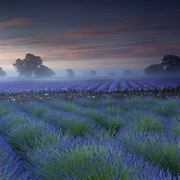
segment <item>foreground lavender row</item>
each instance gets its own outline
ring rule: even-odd
[[[37,101],[29,101],[21,104],[2,102],[0,105],[0,151],[1,155],[0,162],[0,178],[13,180],[38,179],[36,180],[73,179],[92,180],[96,179],[100,180],[119,179],[127,180],[132,179],[143,179],[171,180],[180,178],[180,100],[178,99],[169,99],[165,100],[149,97],[143,98],[139,97],[135,97],[131,99],[122,99],[116,100],[112,98],[102,100],[82,98],[73,100],[55,99],[49,101],[45,103]]]
[[[34,90],[55,89],[78,89],[87,90],[106,91],[111,91],[119,89],[125,90],[132,89],[143,89],[158,88],[175,87],[179,87],[180,85],[180,79],[128,79],[115,79],[117,80],[109,79],[105,79],[83,80],[79,80],[76,79],[72,80],[60,80],[44,81],[38,80],[40,81],[29,81],[7,81],[0,82],[0,90],[1,92],[8,91],[13,91]]]

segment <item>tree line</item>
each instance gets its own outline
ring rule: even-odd
[[[28,78],[33,78],[31,77],[38,78],[48,78],[56,74],[55,73],[51,68],[50,68],[44,65],[43,66],[43,61],[40,56],[36,56],[32,54],[28,53],[29,54],[26,54],[24,59],[16,59],[15,64],[14,62],[13,66],[18,73],[19,75],[19,77]],[[75,72],[71,69],[67,69],[66,72],[68,77],[72,78],[76,76]],[[95,70],[93,70],[89,72],[89,76],[94,77],[96,77],[97,73]],[[0,66],[0,75],[1,77],[6,75],[6,73]],[[108,74],[112,77],[116,74],[113,73]]]
[[[33,77],[38,78],[44,78],[53,76],[55,73],[52,69],[44,65],[43,66],[43,61],[40,56],[36,56],[32,54],[26,54],[25,58],[24,59],[20,59],[18,58],[13,65],[13,66],[19,74],[20,77],[29,78]],[[164,56],[160,64],[154,64],[147,67],[144,71],[146,75],[153,76],[161,75],[165,76],[169,76],[180,75],[180,57],[173,55],[168,55]],[[66,72],[69,78],[70,77],[75,77],[75,72],[71,69],[67,69]],[[125,75],[129,75],[133,73],[134,72],[130,69],[126,69],[123,74]],[[90,71],[89,76],[94,77],[96,77],[97,73],[95,70],[91,70],[93,71]],[[6,73],[0,66],[0,76],[2,77],[6,75]],[[109,73],[110,78],[115,76],[115,74],[113,73]]]

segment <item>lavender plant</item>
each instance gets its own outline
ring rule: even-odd
[[[140,132],[152,131],[156,132],[161,131],[164,127],[163,123],[161,122],[159,118],[154,116],[150,114],[146,114],[137,112],[135,112],[131,114],[132,118],[132,125]]]
[[[154,111],[159,114],[166,117],[178,116],[180,115],[180,111],[179,106],[180,108],[180,103],[174,100],[170,100],[172,99],[166,101],[159,103],[157,103],[159,104],[155,106]]]
[[[19,180],[23,179],[26,180],[31,179],[31,172],[27,170],[25,164],[21,159],[12,149],[8,144],[4,138],[0,136],[0,179],[5,180],[11,180],[15,179]]]

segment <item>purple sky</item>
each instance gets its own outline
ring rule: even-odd
[[[53,0],[49,1],[43,0],[33,0],[29,1],[15,0],[2,0],[0,7],[0,66],[7,70],[13,70],[12,63],[18,58],[23,58],[26,53],[32,53],[42,57],[47,65],[57,70],[65,68],[95,68],[132,67],[141,68],[153,63],[159,63],[164,55],[171,54],[180,55],[180,4],[179,0],[138,0],[140,1],[130,0],[123,1],[117,0]]]

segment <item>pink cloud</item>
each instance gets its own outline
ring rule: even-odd
[[[68,32],[64,33],[65,36],[69,36],[73,37],[72,36],[76,38],[80,38],[83,37],[81,38],[88,37],[86,38],[91,37],[102,36],[110,34],[108,32],[101,30],[97,30],[94,28],[89,28],[87,29],[75,32]]]
[[[6,21],[0,22],[0,29],[3,29],[11,27],[21,26],[29,24],[31,21],[31,19],[27,18],[16,18]]]
[[[166,13],[161,13],[161,12],[153,14],[140,14],[128,15],[124,15],[107,19],[107,18],[96,21],[94,23],[90,23],[75,30],[76,31],[70,31],[63,34],[74,38],[90,38],[95,37],[97,38],[103,36],[108,36],[122,34],[120,33],[126,34],[128,33],[133,34],[137,36],[138,34],[141,38],[142,36],[143,35],[150,36],[166,34],[171,33],[179,33],[179,29],[180,27],[178,21],[177,21],[180,17],[180,11],[179,10],[175,11],[170,11]],[[178,19],[175,22],[174,19]]]

